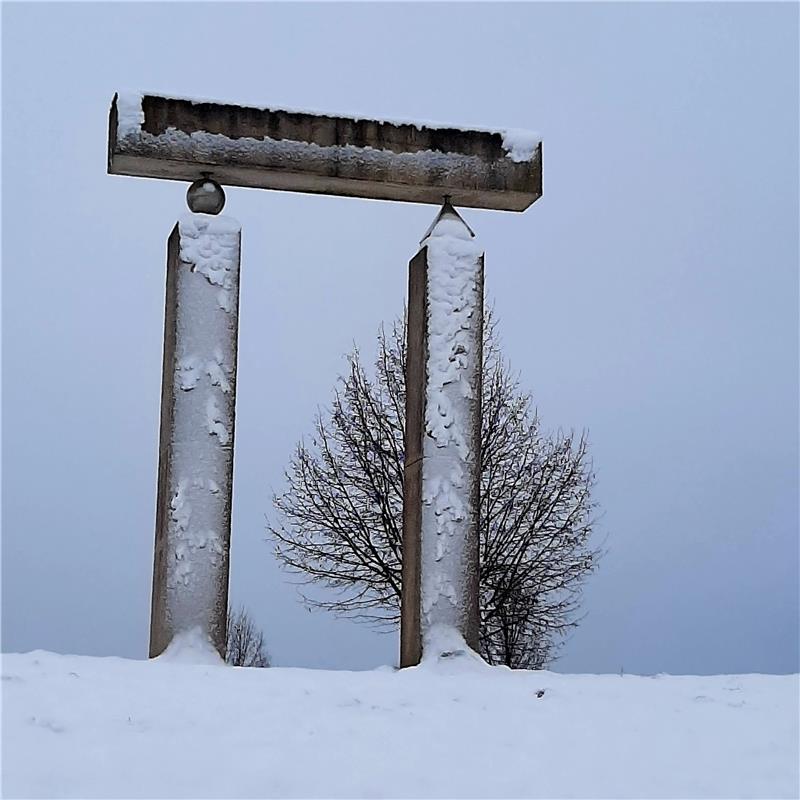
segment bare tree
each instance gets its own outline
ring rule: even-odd
[[[540,668],[553,659],[566,632],[577,624],[582,582],[595,566],[599,552],[590,546],[594,505],[591,496],[594,478],[585,435],[543,434],[530,396],[520,391],[518,379],[501,356],[492,313],[487,310],[484,345],[480,544],[481,653],[489,662],[524,668]],[[286,474],[288,489],[273,499],[282,520],[268,524],[278,559],[306,585],[321,585],[336,592],[303,594],[309,604],[385,627],[398,624],[401,586],[403,467],[403,440],[405,404],[405,323],[398,319],[388,334],[380,329],[374,379],[367,377],[356,348],[348,357],[349,370],[335,388],[331,409],[318,413],[311,442],[299,442]]]
[[[271,662],[265,646],[263,632],[257,628],[244,608],[240,607],[236,612],[228,611],[227,620],[226,662],[234,666],[253,667],[269,667]]]

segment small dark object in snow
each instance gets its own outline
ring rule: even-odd
[[[536,697],[539,698],[543,697],[545,693],[545,691],[543,688],[542,690],[538,690],[536,693]]]

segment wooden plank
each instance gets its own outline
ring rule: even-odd
[[[206,173],[223,185],[423,203],[440,204],[446,194],[456,206],[522,211],[542,195],[541,144],[530,146],[529,160],[521,160],[518,140],[507,139],[502,132],[448,128],[257,108],[144,95],[135,114],[127,96],[121,112],[115,95],[109,116],[108,173],[192,182]]]
[[[404,453],[403,536],[400,667],[414,666],[419,663],[422,651],[420,608],[423,437],[425,428],[425,397],[427,350],[427,248],[422,248],[409,264],[406,370],[406,419]]]
[[[174,407],[174,376],[177,328],[176,323],[176,279],[180,249],[180,236],[177,224],[168,238],[165,306],[164,341],[163,349],[157,494],[154,559],[152,590],[149,653],[150,658],[158,656],[165,650],[171,639],[171,631],[167,623],[167,574],[169,506],[169,480]]]

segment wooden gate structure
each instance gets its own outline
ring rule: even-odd
[[[168,240],[159,460],[149,656],[157,657],[177,634],[199,628],[225,657],[232,496],[241,229],[235,220],[219,215],[225,200],[223,185],[434,204],[443,206],[409,265],[400,666],[416,665],[424,655],[441,656],[479,648],[478,550],[484,254],[454,206],[524,212],[542,193],[542,150],[538,136],[525,132],[355,118],[132,93],[115,94],[109,114],[108,173],[190,182],[187,200],[191,212],[180,219]]]

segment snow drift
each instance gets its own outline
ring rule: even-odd
[[[4,797],[136,798],[341,797],[562,797],[605,798],[798,797],[798,676],[755,675],[698,677],[565,675],[491,668],[471,658],[446,658],[399,672],[387,667],[367,672],[339,672],[281,668],[239,669],[225,666],[186,645],[152,662],[59,655],[39,651],[2,657],[2,788]]]

